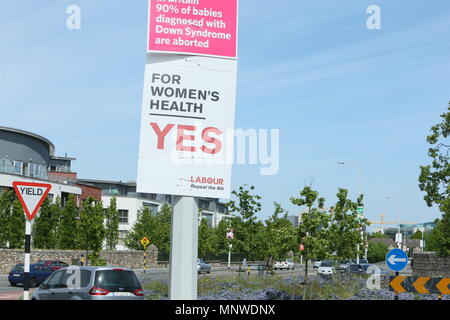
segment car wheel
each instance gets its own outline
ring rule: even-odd
[[[10,285],[14,287],[18,286],[17,285],[17,283],[14,283],[10,282]]]
[[[35,278],[31,278],[33,279],[30,279],[30,288],[35,288],[37,285],[37,280]]]
[[[211,270],[209,268],[207,272],[209,274]]]

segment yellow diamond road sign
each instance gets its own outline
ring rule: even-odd
[[[147,237],[143,237],[145,238],[142,238],[140,242],[141,242],[141,244],[145,247],[150,243],[149,239]]]

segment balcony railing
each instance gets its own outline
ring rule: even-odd
[[[26,176],[24,177],[36,178],[46,180],[48,179],[48,175],[46,166],[42,164],[38,164],[31,162],[26,162],[14,160],[11,160],[7,158],[0,158],[0,173],[12,174]]]

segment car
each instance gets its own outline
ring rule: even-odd
[[[144,295],[140,281],[133,270],[127,268],[107,266],[108,267],[88,266],[73,266],[63,268],[56,271],[41,284],[33,293],[32,300],[144,300]]]
[[[333,261],[327,260],[323,260],[325,261],[322,261],[318,269],[318,274],[322,276],[330,276],[335,273],[336,263]]]
[[[368,260],[366,259],[359,259],[359,264],[369,264]],[[357,262],[355,259],[355,263],[357,263]]]
[[[205,272],[209,274],[211,270],[211,268],[209,264],[201,259],[197,259],[197,271],[200,275],[203,272]]]
[[[295,263],[291,260],[289,259],[287,259],[283,261],[276,261],[273,265],[273,269],[276,270],[281,269],[279,270],[285,269],[289,270],[290,269],[294,270],[295,268]]]
[[[365,273],[365,269],[364,269],[363,265],[359,264],[349,264],[347,271],[347,273],[352,274],[360,275],[364,273]]]
[[[316,260],[318,261],[314,261],[313,266],[313,268],[319,268],[322,262],[321,260]]]
[[[347,272],[348,270],[349,265],[357,262],[353,259],[347,259],[342,262],[344,263],[341,263],[337,269],[341,272]]]
[[[37,286],[41,283],[49,276],[54,272],[47,266],[40,264],[30,264],[29,281],[29,285],[31,289]],[[11,270],[8,276],[8,280],[11,286],[15,286],[20,283],[23,284],[24,282],[24,264],[16,264]]]
[[[68,264],[62,261],[58,260],[41,260],[36,263],[39,264],[45,265],[52,269],[54,271],[58,270],[62,268],[70,266]]]

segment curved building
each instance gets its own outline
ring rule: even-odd
[[[52,156],[54,156],[54,145],[48,140],[36,134],[21,130],[10,128],[0,126],[0,172],[19,175],[47,180],[48,176],[48,170]]]

